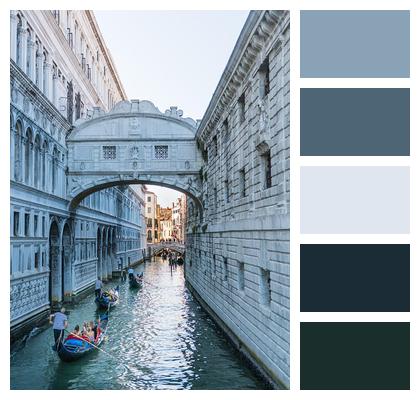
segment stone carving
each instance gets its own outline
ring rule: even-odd
[[[189,170],[190,168],[190,162],[189,161],[185,161],[185,169]]]
[[[130,153],[132,159],[136,159],[136,161],[139,157],[139,148],[136,146],[135,146],[131,148]]]
[[[11,320],[16,319],[30,312],[35,310],[44,305],[48,304],[48,276],[41,276],[43,277],[34,278],[30,280],[18,280],[11,283],[10,294],[10,306]]]
[[[129,120],[129,126],[130,130],[138,130],[138,129],[140,126],[140,118],[136,117],[131,117]]]
[[[268,115],[264,101],[260,100],[257,106],[257,110],[259,125],[259,129],[260,133],[262,133],[268,130]]]
[[[132,165],[133,167],[133,169],[137,169],[138,165],[138,164],[135,160]]]

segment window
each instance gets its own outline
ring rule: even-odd
[[[216,257],[214,253],[213,255],[213,278],[215,278],[217,273]]]
[[[39,264],[39,253],[37,250],[34,255],[34,267],[37,271],[38,270],[40,265]]]
[[[260,83],[260,94],[262,98],[266,97],[268,94],[270,90],[269,69],[269,58],[267,57],[263,62],[260,67],[259,71]]]
[[[218,151],[217,136],[215,135],[212,140],[213,142],[214,156],[216,157],[218,155]]]
[[[245,93],[244,93],[239,97],[238,102],[238,110],[239,122],[240,124],[244,122],[245,120]]]
[[[260,279],[260,299],[262,304],[268,306],[270,305],[271,299],[271,288],[270,271],[266,269],[261,268]]]
[[[244,197],[246,196],[245,177],[245,168],[243,168],[239,170],[239,197],[243,198]]]
[[[223,268],[224,266],[223,273],[223,280],[226,281],[227,281],[228,275],[228,268],[227,259],[228,258],[224,257],[224,261]]]
[[[223,123],[223,140],[226,145],[228,143],[230,138],[230,134],[229,127],[228,118],[226,118]]]
[[[42,237],[45,237],[45,216],[43,216],[42,219]]]
[[[14,217],[13,232],[14,236],[19,236],[19,221],[20,213],[18,212],[14,212]]]
[[[34,215],[34,236],[37,237],[38,235],[38,216],[36,215]]]
[[[244,264],[242,261],[239,265],[238,272],[238,289],[242,291],[243,291],[245,287],[244,276]]]
[[[30,215],[29,213],[25,213],[25,221],[24,226],[25,236],[29,236],[30,232],[29,233],[30,225]]]
[[[272,185],[271,164],[271,154],[269,149],[268,151],[263,154],[262,155],[262,160],[263,176],[264,182],[263,180],[264,188],[265,189],[270,188]]]
[[[149,195],[147,198],[147,202],[151,202],[151,198]]]
[[[217,189],[215,186],[214,191],[214,211],[217,211]]]
[[[151,218],[148,218],[147,221],[147,225],[148,227],[152,227],[153,223]]]
[[[225,188],[225,199],[226,203],[229,203],[230,202],[229,187],[229,182],[227,178],[224,182]]]
[[[103,158],[106,159],[116,159],[116,146],[103,146]]]
[[[151,213],[151,207],[148,207],[148,211],[146,212]]]
[[[157,145],[159,146],[154,146],[155,152],[155,159],[168,159],[168,146],[162,145]]]

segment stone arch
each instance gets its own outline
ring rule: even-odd
[[[63,227],[61,238],[61,294],[62,300],[66,301],[71,300],[72,288],[72,248],[72,233],[68,222],[66,222]]]
[[[22,138],[23,140],[22,134],[23,130],[22,127],[22,123],[20,119],[17,119],[16,124],[15,122],[14,143],[14,177],[16,181],[21,181],[21,173],[22,153]]]
[[[57,303],[61,301],[61,275],[60,242],[60,238],[59,225],[57,220],[53,219],[51,222],[49,232],[49,258],[48,262],[50,274],[49,275],[49,296],[50,304]]]

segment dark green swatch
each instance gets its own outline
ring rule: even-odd
[[[300,124],[300,156],[410,156],[410,89],[406,88],[302,88],[300,94],[301,113]]]
[[[300,326],[300,390],[410,390],[410,324],[406,322],[303,322]]]

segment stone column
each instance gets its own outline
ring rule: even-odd
[[[52,98],[51,94],[52,78],[52,74],[51,69],[52,71],[51,56],[47,53],[46,58],[46,59],[43,66],[44,82],[43,87],[43,92],[48,99],[51,100]]]
[[[36,51],[36,55],[35,78],[34,80],[39,89],[42,91],[43,85],[43,60],[42,53],[43,55],[42,49],[42,45],[40,45],[38,49]]]
[[[30,52],[31,53],[26,56],[29,57],[30,63],[29,61],[29,66],[28,75],[30,79],[34,82],[35,82],[35,70],[36,56],[36,52],[35,41],[31,40],[29,46],[29,50]]]
[[[17,51],[17,11],[15,10],[11,10],[10,13],[10,58],[14,61],[16,62],[17,58],[16,49]]]
[[[17,28],[19,29],[19,53],[20,51],[19,58],[19,66],[25,73],[26,71],[26,64],[27,42],[27,36],[28,36],[26,20],[22,17],[22,24],[21,28]]]
[[[52,102],[55,107],[58,108],[58,100],[57,96],[58,84],[58,70],[53,68],[53,75],[52,96]]]

